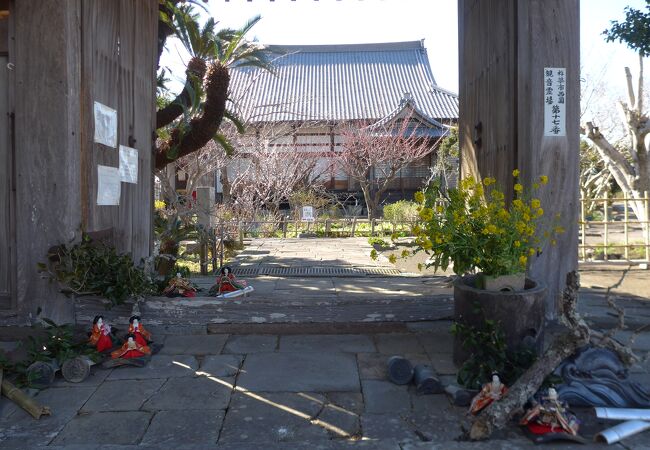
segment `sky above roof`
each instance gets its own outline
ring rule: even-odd
[[[279,0],[209,0],[206,7],[219,23],[218,27],[239,27],[252,17],[260,13],[262,19],[251,32],[251,36],[265,44],[296,45],[319,44],[341,44],[410,41],[423,39],[437,84],[441,87],[458,93],[458,24],[456,0]],[[610,20],[621,20],[624,16],[623,8],[628,5],[638,9],[645,9],[645,0],[581,0],[581,65],[583,69],[583,78],[603,83],[609,87],[613,97],[622,97],[625,93],[624,87],[623,66],[630,66],[634,74],[639,69],[636,55],[622,44],[606,43],[600,33],[610,25]],[[162,65],[171,66],[180,80],[183,76],[184,68],[176,62],[179,58],[188,59],[180,50],[173,47],[163,56]]]

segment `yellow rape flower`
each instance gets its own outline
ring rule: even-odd
[[[389,263],[390,262],[393,264],[395,264],[397,260],[396,256],[393,254],[391,254],[388,259],[389,259]]]
[[[523,191],[523,187],[520,183],[516,183],[514,186],[514,190],[517,192],[521,192]]]
[[[433,216],[433,210],[429,208],[423,208],[419,213],[420,218],[426,221],[428,221],[432,220]]]
[[[515,247],[519,247],[521,246],[521,242],[519,240],[515,240],[517,241],[514,241],[514,245]]]
[[[520,255],[519,261],[521,265],[526,265],[527,261],[527,257],[523,255],[521,257]]]
[[[156,200],[154,204],[155,209],[158,210],[164,209],[166,205],[164,201],[158,200]]]
[[[414,198],[417,203],[423,203],[424,201],[424,194],[420,191],[419,191],[414,194]]]
[[[524,221],[527,222],[531,220],[529,219],[531,219],[529,214],[528,213],[524,213],[523,216]]]
[[[523,209],[524,205],[522,201],[520,199],[516,199],[511,203],[518,209]]]
[[[533,183],[533,188],[535,189],[539,189],[540,186],[539,183]]]
[[[486,177],[483,182],[485,186],[489,186],[496,183],[496,179],[494,178]]]
[[[415,236],[416,235],[420,234],[422,230],[421,229],[418,225],[416,225],[412,228],[412,232]]]
[[[544,214],[544,210],[542,208],[538,208],[537,210],[537,214],[538,216],[542,216]]]
[[[444,209],[443,206],[439,205],[436,207],[436,211],[439,213],[443,213]]]
[[[534,197],[531,201],[531,208],[536,209],[540,208],[541,204],[541,202],[539,199],[535,198]]]
[[[520,173],[521,172],[517,169],[513,170],[512,174],[514,177],[518,177]]]
[[[533,256],[535,254],[535,250],[534,248],[530,248],[528,254],[529,252],[529,256]]]
[[[542,175],[541,177],[540,175],[540,180],[541,184],[546,185],[548,182],[548,177],[544,175]]]

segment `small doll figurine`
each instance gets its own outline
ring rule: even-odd
[[[98,315],[94,317],[92,331],[89,340],[89,344],[94,345],[98,352],[103,352],[112,348],[113,344],[110,336],[111,328],[109,324],[105,322],[102,315]]]
[[[247,285],[246,281],[236,279],[230,266],[225,266],[220,270],[220,274],[215,283],[209,290],[209,295],[225,298],[235,297],[246,294],[253,291],[253,287]]]
[[[500,400],[507,391],[507,387],[501,382],[498,374],[494,373],[492,376],[492,381],[483,385],[481,390],[473,399],[470,405],[469,412],[475,415],[488,406],[494,401]]]
[[[142,345],[138,343],[134,334],[130,333],[131,334],[127,334],[125,343],[119,349],[112,352],[110,356],[114,359],[120,358],[127,359],[143,357],[143,356],[152,354],[150,348],[146,345]]]
[[[577,419],[568,409],[568,405],[559,401],[557,391],[553,388],[549,388],[546,396],[541,398],[541,402],[534,402],[532,408],[529,409],[521,420],[519,425],[525,425],[531,433],[538,435],[552,433],[566,433],[572,436],[577,436],[579,427],[579,423]]]
[[[177,273],[175,277],[170,280],[168,286],[163,290],[163,294],[169,297],[196,297],[196,289],[189,280],[182,278],[180,273]]]
[[[129,326],[128,333],[134,335],[135,340],[139,345],[146,346],[152,341],[151,333],[146,330],[140,322],[140,316],[135,315],[130,317],[129,322]]]

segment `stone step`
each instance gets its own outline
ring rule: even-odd
[[[146,324],[160,326],[176,325],[181,326],[206,326],[210,324],[236,324],[240,325],[271,324],[333,324],[433,321],[450,317],[453,312],[453,298],[448,295],[426,295],[416,296],[367,294],[351,296],[323,296],[284,298],[273,296],[262,296],[240,297],[233,299],[218,299],[211,297],[179,298],[152,297],[139,304],[137,310]],[[75,300],[75,312],[77,324],[91,324],[95,315],[102,314],[113,325],[126,325],[134,310],[134,304],[130,303],[107,310],[100,298],[84,297]]]

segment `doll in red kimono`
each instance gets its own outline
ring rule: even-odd
[[[146,346],[152,342],[151,333],[146,330],[140,322],[140,316],[135,315],[130,317],[129,322],[129,326],[128,333],[133,335],[137,343],[142,346]]]
[[[232,271],[231,267],[226,266],[221,269],[220,274],[215,283],[209,290],[209,294],[217,297],[224,298],[235,297],[246,294],[254,290],[253,286],[248,286],[246,281],[242,280],[237,280]]]
[[[112,340],[110,336],[111,328],[109,324],[105,322],[102,314],[94,317],[92,331],[88,343],[95,346],[98,352],[103,352],[112,348],[113,344]]]
[[[478,414],[482,410],[491,404],[492,402],[500,400],[507,392],[507,388],[500,380],[498,374],[494,373],[492,376],[492,381],[483,385],[481,390],[473,399],[471,403],[469,412],[474,415]]]
[[[111,353],[111,358],[116,359],[121,358],[126,359],[139,358],[151,354],[150,348],[146,345],[142,345],[138,343],[134,334],[131,333],[126,335],[126,340],[122,346],[117,350],[116,350]]]

